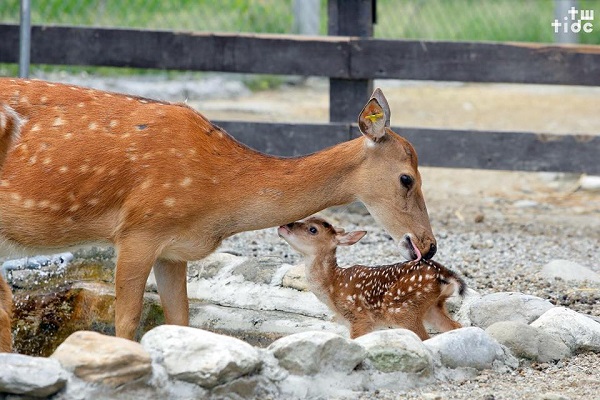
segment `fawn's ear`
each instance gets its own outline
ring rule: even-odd
[[[376,88],[370,99],[361,112],[358,119],[359,127],[362,133],[374,142],[379,142],[386,136],[386,127],[390,127],[390,115],[391,115],[388,103],[380,88]]]
[[[347,233],[343,234],[340,234],[336,235],[336,239],[338,243],[338,245],[347,246],[352,245],[359,241],[363,237],[367,234],[367,231],[356,231]]]

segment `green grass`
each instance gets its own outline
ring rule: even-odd
[[[378,0],[379,13],[375,33],[376,37],[462,41],[515,41],[552,43],[554,39],[554,29],[550,26],[554,19],[554,0],[416,0],[412,1]],[[579,0],[579,9],[590,9],[595,10],[594,32],[587,34],[580,34],[580,43],[600,44],[600,0]],[[396,10],[392,12],[380,12],[386,10]]]
[[[32,24],[55,24],[113,26],[157,29],[206,31],[259,32],[279,33],[290,32],[293,23],[292,0],[128,0],[38,0],[32,2]],[[17,22],[19,18],[19,0],[1,0],[0,5],[0,21],[10,21]]]
[[[32,20],[34,24],[56,24],[110,26],[155,29],[217,32],[293,33],[293,0],[37,0],[32,2]],[[384,38],[477,41],[508,41],[553,42],[553,29],[550,25],[554,19],[554,0],[378,0],[378,19],[375,29],[375,37]],[[580,35],[580,43],[600,44],[600,0],[579,0],[579,9],[595,9],[594,32]],[[19,0],[1,0],[0,5],[0,22],[19,22]],[[327,34],[327,0],[321,0],[320,13],[320,34]]]

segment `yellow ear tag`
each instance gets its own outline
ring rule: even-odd
[[[375,122],[383,117],[384,115],[381,111],[380,113],[376,113],[368,115],[365,117],[368,119],[372,122]]]

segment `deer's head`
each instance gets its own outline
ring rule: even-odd
[[[415,149],[407,140],[390,130],[390,111],[388,103],[380,89],[376,89],[359,116],[358,123],[364,139],[364,158],[363,165],[358,172],[360,176],[357,180],[359,187],[355,188],[358,199],[362,201],[374,217],[400,245],[403,255],[409,259],[432,258],[437,249],[436,241],[431,228],[428,214],[421,188],[421,178],[418,168],[418,158]]]

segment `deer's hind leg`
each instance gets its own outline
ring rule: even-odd
[[[11,320],[9,314],[4,310],[0,307],[0,352],[11,352],[12,348]]]
[[[446,308],[445,302],[447,298],[441,298],[427,310],[424,317],[425,321],[435,327],[438,331],[442,332],[446,332],[455,329],[461,328],[463,326],[458,322],[453,320],[449,315]]]
[[[166,322],[167,324],[189,326],[189,302],[187,294],[187,262],[183,261],[176,261],[158,260],[154,265],[154,272]]]
[[[364,320],[352,322],[350,324],[350,336],[353,340],[358,337],[369,333],[374,330],[374,326],[372,322]]]
[[[410,330],[417,334],[421,340],[426,340],[430,338],[424,326],[422,316],[423,314],[419,307],[405,305],[388,310],[389,317],[394,326]]]

